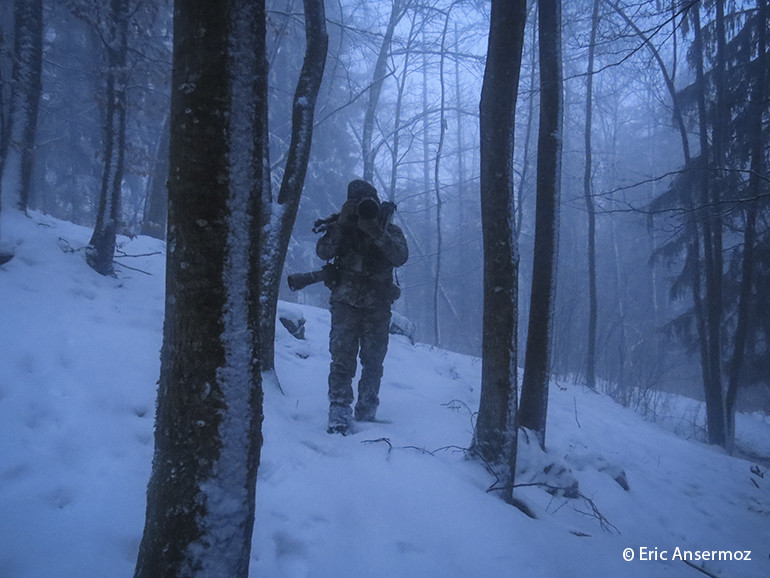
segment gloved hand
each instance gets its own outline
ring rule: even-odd
[[[357,202],[349,200],[343,204],[339,214],[338,223],[344,228],[355,227],[358,220],[358,209]]]
[[[360,230],[361,230],[370,237],[375,239],[380,237],[383,233],[383,229],[379,222],[377,218],[367,219],[359,218],[358,222],[358,226]]]

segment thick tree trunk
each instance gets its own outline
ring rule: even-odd
[[[20,144],[21,151],[19,183],[19,208],[24,210],[28,207],[31,193],[30,189],[34,157],[35,141],[40,98],[42,90],[42,51],[43,29],[43,0],[30,0],[23,2],[17,2],[17,23],[20,24],[16,37],[17,55],[19,62],[19,77],[15,80],[25,93],[24,104],[25,111]]]
[[[13,65],[12,50],[14,31],[14,15],[12,3],[0,3],[0,184],[10,138],[10,105],[12,98],[12,75]],[[0,194],[3,189],[0,185]]]
[[[0,182],[12,189],[3,191],[7,204],[13,204],[25,212],[29,203],[31,178],[34,158],[35,138],[39,105],[42,87],[42,59],[43,17],[42,0],[15,1],[13,11],[15,24],[11,91],[10,103],[4,103],[9,116],[4,121],[4,135],[0,144],[2,159],[0,163]],[[7,92],[4,86],[2,92]]]
[[[532,286],[527,344],[519,419],[520,426],[535,430],[541,446],[545,447],[545,442],[549,371],[556,275],[558,239],[558,216],[562,139],[561,4],[560,0],[542,0],[539,5],[540,55],[540,77],[541,99],[538,145],[536,217]]]
[[[104,136],[105,147],[104,156],[104,169],[96,224],[86,252],[86,260],[91,267],[102,275],[110,275],[114,273],[113,262],[117,233],[121,217],[121,191],[124,167],[126,129],[126,93],[127,73],[126,64],[128,17],[128,0],[110,0],[110,22],[105,41],[107,56],[107,67],[106,116]]]
[[[303,65],[296,87],[293,106],[292,135],[286,164],[277,201],[266,207],[263,213],[267,221],[263,223],[262,238],[262,272],[261,287],[263,308],[260,315],[261,367],[266,378],[278,384],[274,369],[274,348],[276,312],[282,272],[303,189],[311,148],[315,106],[325,67],[328,43],[325,14],[323,0],[304,0],[305,15],[306,49]],[[263,158],[255,158],[254,162],[270,166]]]
[[[519,254],[513,236],[514,202],[512,161],[514,149],[513,132],[526,17],[526,0],[492,0],[488,51],[480,104],[482,234],[484,245],[484,285],[481,396],[473,447],[474,452],[487,462],[501,469],[505,490],[505,499],[511,502],[515,472],[517,437],[517,358],[518,274]]]
[[[12,94],[11,90],[12,84],[11,80],[12,62],[10,54],[10,43],[12,35],[13,13],[9,4],[0,4],[0,214],[2,213],[3,193],[3,176],[10,139],[10,103]],[[0,222],[0,243],[2,243],[2,226]],[[4,253],[9,253],[6,249]]]
[[[237,0],[214,3],[203,0],[176,1],[174,21],[174,65],[172,83],[166,314],[156,421],[156,447],[148,493],[146,523],[135,573],[136,577],[179,576],[215,576],[244,577],[248,575],[255,503],[255,490],[261,443],[262,400],[260,378],[249,313],[260,299],[254,280],[258,275],[253,223],[259,209],[261,181],[253,179],[251,148],[263,142],[251,79],[266,90],[266,75],[258,66],[264,60],[265,26],[264,2]]]

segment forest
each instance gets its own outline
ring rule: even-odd
[[[548,383],[582,383],[653,419],[663,391],[704,401],[706,420],[698,439],[734,453],[736,411],[770,410],[770,254],[768,14],[766,0],[583,1],[525,0],[260,1],[16,0],[0,4],[0,214],[35,211],[94,229],[83,256],[95,271],[108,277],[132,266],[116,238],[149,236],[170,242],[155,464],[145,534],[136,575],[150,575],[160,562],[150,542],[163,539],[165,500],[174,499],[159,470],[189,465],[184,440],[197,420],[210,424],[197,433],[203,479],[233,468],[253,488],[259,463],[262,387],[281,387],[273,362],[277,301],[326,307],[329,293],[320,283],[292,293],[285,283],[286,274],[316,270],[314,222],[339,211],[349,180],[362,177],[398,206],[394,219],[407,236],[411,257],[396,273],[402,296],[393,308],[412,339],[425,345],[480,357],[483,369],[473,451],[498,468],[512,504],[517,430],[532,430],[545,449]],[[193,404],[200,384],[174,389],[197,371],[206,385],[217,381],[217,402],[174,417],[174,403]],[[223,406],[243,412],[230,420],[235,451],[219,428]],[[238,529],[247,544],[254,506],[252,491]],[[0,220],[0,263],[14,259]],[[242,449],[249,467],[216,464]],[[191,481],[182,491],[193,516],[196,491]],[[214,278],[228,282],[204,288],[197,280]],[[183,545],[195,539],[192,532],[171,537]]]

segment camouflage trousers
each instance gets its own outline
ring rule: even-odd
[[[374,419],[379,402],[380,383],[383,372],[383,362],[388,348],[389,328],[391,314],[389,306],[367,309],[354,307],[340,301],[331,301],[331,320],[330,343],[331,362],[328,382],[329,388],[328,394],[330,405],[329,420],[330,426],[337,425],[347,426],[351,416],[351,407],[354,397],[352,383],[357,367],[356,357],[359,356],[361,363],[361,375],[358,385],[358,397],[355,408],[355,418],[360,421],[370,421]]]

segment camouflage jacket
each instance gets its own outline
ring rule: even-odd
[[[333,222],[328,228],[326,232],[317,242],[316,253],[321,259],[333,262],[339,273],[338,279],[332,284],[330,301],[340,301],[359,308],[371,308],[389,306],[398,298],[399,288],[393,284],[393,269],[404,264],[408,258],[408,248],[402,230],[390,222],[378,238],[372,238],[356,227]]]

